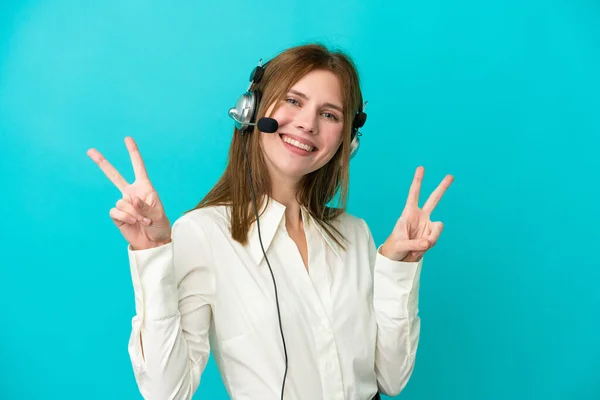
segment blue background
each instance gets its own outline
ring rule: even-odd
[[[447,226],[438,245],[426,256],[421,289],[422,334],[415,371],[401,399],[576,399],[600,399],[600,265],[599,164],[600,104],[600,4],[593,0],[418,1],[281,1],[167,2],[133,0],[75,1],[2,1],[0,5],[0,173],[2,217],[0,299],[0,399],[140,399],[126,350],[134,306],[125,242],[107,214],[120,195],[86,154],[88,147],[96,147],[129,179],[134,178],[122,138],[131,134],[138,142],[149,172],[172,221],[199,201],[223,171],[233,125],[226,112],[246,86],[249,73],[260,58],[268,59],[286,47],[316,40],[349,51],[359,66],[369,113],[360,152],[352,163],[350,212],[367,220],[379,244],[388,235],[402,209],[416,165],[426,166],[422,202],[448,172],[457,178],[433,215]],[[227,398],[212,359],[195,398]]]

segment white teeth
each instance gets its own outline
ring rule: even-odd
[[[304,150],[308,152],[309,152],[313,151],[314,147],[301,143],[296,140],[290,138],[286,136],[282,136],[283,141],[296,147]]]

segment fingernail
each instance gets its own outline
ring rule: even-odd
[[[145,217],[143,219],[144,224],[149,225],[151,221],[149,218]]]

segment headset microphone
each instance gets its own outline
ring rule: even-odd
[[[260,118],[257,124],[258,129],[262,132],[267,133],[275,133],[278,129],[278,123],[275,119],[271,118],[263,117],[264,118]]]
[[[275,133],[278,129],[278,123],[275,119],[266,117],[260,118],[257,123],[247,122],[240,119],[236,108],[229,109],[228,115],[237,123],[236,125],[245,129],[250,126],[257,126],[260,131],[266,133]]]

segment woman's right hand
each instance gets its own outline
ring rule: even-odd
[[[171,227],[159,197],[148,177],[141,155],[135,142],[131,137],[127,137],[124,141],[129,152],[135,175],[135,183],[129,184],[115,168],[95,149],[89,149],[87,154],[101,169],[113,184],[120,190],[122,197],[110,211],[109,215],[133,250],[142,250],[160,246],[171,242]]]

